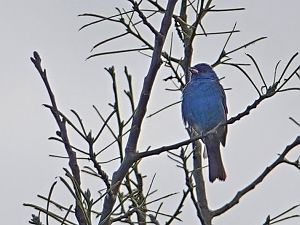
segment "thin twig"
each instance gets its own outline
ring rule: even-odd
[[[300,136],[298,136],[291,144],[286,146],[284,150],[275,161],[264,170],[257,178],[244,188],[241,190],[237,192],[237,193],[232,200],[220,208],[213,211],[212,212],[213,217],[215,217],[224,213],[230,209],[234,206],[239,203],[240,199],[250,191],[252,190],[266,178],[269,174],[272,171],[280,164],[285,162],[285,156],[294,148],[299,145],[300,145]]]
[[[123,53],[134,52],[140,51],[151,50],[151,48],[147,47],[143,47],[145,48],[139,48],[127,49],[119,50],[104,52],[99,53],[95,54],[93,54],[87,57],[86,60],[99,56],[108,55]]]

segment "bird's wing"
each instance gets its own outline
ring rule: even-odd
[[[224,109],[225,115],[225,120],[224,123],[225,121],[226,123],[228,110],[226,102],[226,97],[225,92],[221,84],[219,82],[219,88],[222,100],[222,104]],[[224,147],[226,143],[227,129],[227,125],[223,126],[218,129],[218,135],[221,142]]]
[[[226,102],[226,97],[225,92],[222,85],[220,84],[219,83],[220,87],[221,94],[222,100],[222,102],[224,109],[226,115],[228,112],[228,110]]]
[[[187,86],[183,89],[182,102],[181,106],[182,114],[182,118],[185,125],[186,127],[188,122],[188,121],[187,117],[188,119],[188,114],[189,112],[188,107],[189,103],[188,103],[186,98],[184,97],[189,94],[188,91],[189,93],[188,88],[188,86]]]

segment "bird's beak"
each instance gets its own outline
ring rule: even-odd
[[[198,73],[198,70],[194,67],[190,67],[189,70],[192,74]]]

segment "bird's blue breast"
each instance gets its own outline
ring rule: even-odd
[[[199,134],[204,133],[212,129],[222,122],[226,121],[226,115],[224,105],[222,100],[224,93],[222,87],[218,81],[209,79],[192,79],[187,85],[183,91],[182,110],[183,120],[195,129]]]

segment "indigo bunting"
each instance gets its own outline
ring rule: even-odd
[[[217,179],[224,181],[226,178],[226,173],[222,161],[220,149],[220,143],[225,146],[227,130],[227,125],[219,125],[227,121],[227,113],[226,98],[224,90],[216,74],[209,65],[202,63],[190,68],[191,75],[191,79],[184,88],[182,98],[182,115],[184,123],[188,125],[201,136],[201,140],[205,144],[207,152],[209,165],[209,179],[212,183]]]

